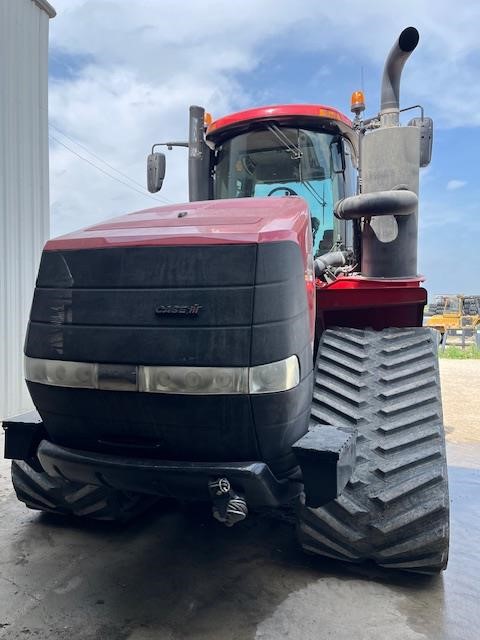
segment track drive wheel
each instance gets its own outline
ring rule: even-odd
[[[35,468],[26,462],[14,460],[11,467],[13,485],[18,499],[31,509],[65,515],[83,517],[91,519],[126,522],[140,514],[157,501],[157,497],[115,490],[110,488],[72,482],[59,477],[52,478],[35,463]]]
[[[316,365],[311,418],[311,425],[355,426],[358,430],[356,466],[352,477],[340,496],[323,507],[314,509],[306,507],[301,498],[298,513],[298,530],[300,542],[305,551],[352,562],[371,560],[384,567],[423,573],[436,573],[446,568],[449,542],[449,504],[447,471],[437,352],[438,333],[428,328],[387,329],[380,331],[337,328],[325,331],[321,337]]]

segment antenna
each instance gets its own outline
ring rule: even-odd
[[[323,184],[322,203],[322,225],[325,226],[325,209],[326,205],[325,196],[325,183],[323,180]]]

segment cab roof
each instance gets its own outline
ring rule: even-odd
[[[275,105],[259,107],[241,111],[225,116],[214,121],[208,126],[206,132],[207,138],[214,139],[227,137],[230,130],[241,130],[246,128],[252,123],[273,120],[286,125],[294,123],[305,127],[307,123],[311,126],[316,124],[320,127],[333,127],[349,138],[355,146],[357,136],[350,119],[335,108],[323,105],[297,104],[290,105]]]

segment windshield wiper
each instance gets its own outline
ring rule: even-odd
[[[303,153],[299,146],[295,146],[281,129],[277,125],[271,124],[267,126],[271,132],[290,154],[293,160],[299,160],[303,157]],[[300,164],[300,181],[320,205],[325,209],[326,201],[320,195],[309,181],[304,180],[301,174],[301,162]]]
[[[322,207],[323,208],[327,207],[326,206],[326,200],[317,192],[315,188],[311,183],[310,181],[305,180],[300,175],[300,181],[307,189]]]
[[[294,145],[277,125],[271,124],[267,127],[280,142],[290,153],[292,159],[300,159],[303,155],[303,153],[299,147]]]

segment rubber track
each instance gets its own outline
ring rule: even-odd
[[[126,522],[143,512],[156,501],[156,497],[120,491],[103,487],[70,482],[61,478],[52,478],[44,472],[39,472],[33,469],[27,462],[14,460],[12,464],[12,481],[18,499],[23,502],[28,508],[60,514],[82,517],[93,519]]]
[[[436,331],[427,328],[391,329],[380,331],[339,328],[325,331],[320,342],[316,367],[311,419],[311,426],[330,424],[337,426],[357,426],[359,435],[357,442],[357,462],[353,477],[339,498],[319,509],[306,508],[301,498],[298,514],[298,530],[300,542],[306,551],[352,562],[372,560],[381,566],[425,573],[436,573],[446,567],[448,556],[449,526],[449,505],[447,472],[438,365]]]

